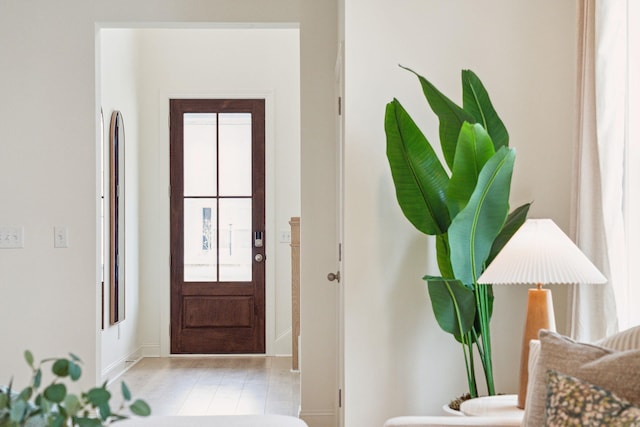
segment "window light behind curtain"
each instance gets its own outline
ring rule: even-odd
[[[606,286],[578,285],[573,288],[572,335],[581,340],[593,340],[640,323],[640,310],[636,310],[640,299],[640,48],[640,3],[636,0],[585,0],[580,2],[580,57],[578,146],[577,161],[576,238],[578,244],[610,280]]]

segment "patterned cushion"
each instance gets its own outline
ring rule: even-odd
[[[640,407],[620,398],[610,391],[569,375],[562,374],[550,369],[547,373],[547,391],[545,413],[545,427],[581,426],[632,427],[640,427]]]

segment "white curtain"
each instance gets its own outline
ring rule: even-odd
[[[619,310],[619,319],[622,330],[640,324],[640,311],[638,307],[640,303],[640,2],[636,0],[627,0],[627,76],[626,123],[626,161],[625,168],[626,172],[625,191],[625,221],[628,252],[628,258],[626,290],[619,296],[625,300],[624,310]]]
[[[578,122],[577,181],[575,210],[576,242],[610,281],[605,285],[577,285],[573,287],[571,333],[575,338],[588,341],[600,338],[638,323],[633,305],[639,303],[637,290],[639,282],[635,283],[633,264],[640,265],[639,251],[634,241],[640,240],[640,233],[635,239],[630,233],[636,232],[640,221],[636,206],[640,197],[640,184],[635,184],[634,169],[640,169],[635,151],[638,144],[634,143],[633,118],[638,116],[630,107],[634,106],[631,81],[634,77],[630,68],[640,54],[637,44],[632,43],[631,20],[640,21],[636,6],[637,0],[585,0],[580,3],[580,65],[578,110],[580,118]]]

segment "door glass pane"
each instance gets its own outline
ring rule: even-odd
[[[217,272],[216,199],[184,199],[184,282],[205,281],[216,281]]]
[[[184,156],[184,196],[216,196],[216,114],[200,113],[185,113],[183,118]]]
[[[246,282],[252,280],[252,249],[253,245],[252,234],[252,200],[244,199],[219,199],[220,211],[220,245],[219,249],[220,257],[220,281]]]
[[[219,191],[221,196],[252,196],[252,174],[251,113],[224,113],[219,115],[219,141],[220,173],[219,177],[220,183]]]

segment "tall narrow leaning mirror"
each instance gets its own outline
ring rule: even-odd
[[[105,156],[105,135],[104,114],[102,108],[100,110],[100,193],[100,257],[101,293],[101,318],[100,316],[101,329],[105,330],[105,210],[105,174],[104,160]]]
[[[109,273],[110,285],[110,325],[117,324],[125,318],[124,249],[124,149],[125,139],[124,126],[121,111],[114,111],[111,116],[109,139],[109,198],[110,213],[109,218],[109,259],[110,269]]]

